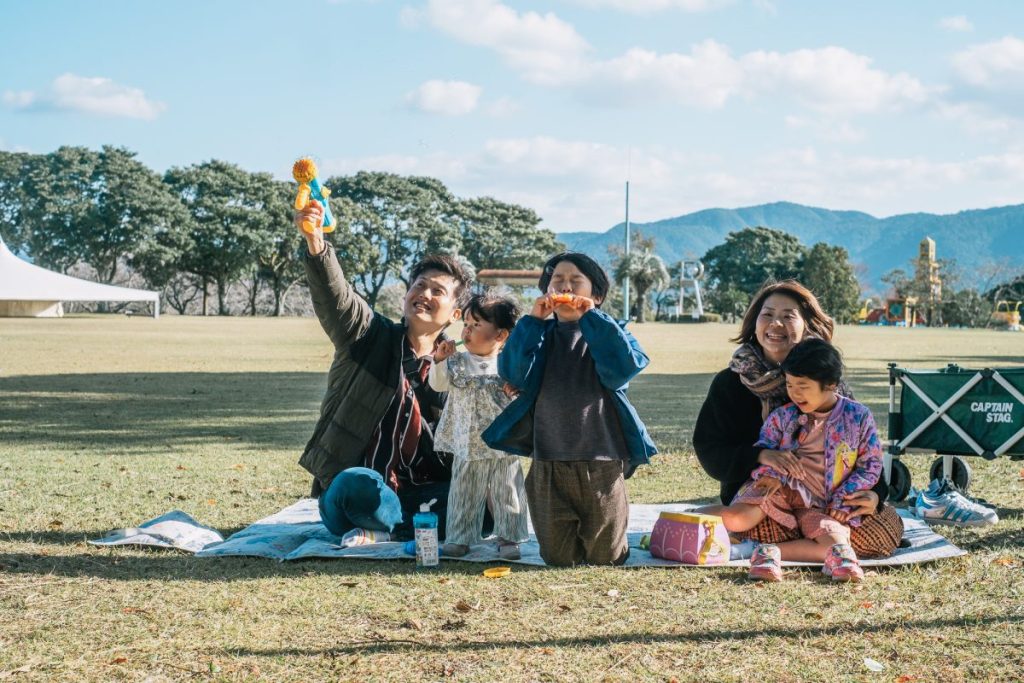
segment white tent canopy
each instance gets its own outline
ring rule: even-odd
[[[57,317],[63,314],[62,301],[149,301],[153,303],[154,317],[159,317],[159,293],[155,291],[140,290],[97,283],[53,272],[26,262],[14,255],[0,238],[0,317]]]

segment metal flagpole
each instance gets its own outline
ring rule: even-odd
[[[624,258],[628,260],[630,253],[630,232],[629,209],[629,181],[627,180],[625,186],[625,245]],[[627,274],[624,280],[623,287],[623,319],[630,320],[630,280],[627,268]]]

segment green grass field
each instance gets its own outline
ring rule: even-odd
[[[509,579],[483,579],[480,565],[453,562],[434,573],[416,572],[411,562],[314,561],[283,564],[253,558],[199,559],[175,552],[93,548],[84,541],[178,507],[227,534],[306,495],[310,478],[296,463],[317,415],[332,349],[314,320],[304,320],[85,317],[54,320],[0,320],[0,680],[468,680],[479,681],[788,680],[943,681],[1020,680],[1024,674],[1024,475],[1021,462],[971,460],[976,475],[972,491],[998,504],[1002,522],[990,530],[949,530],[947,534],[970,555],[929,565],[874,572],[860,585],[833,585],[813,571],[792,571],[780,585],[753,585],[737,570],[536,569],[516,566]],[[718,485],[701,472],[688,443],[710,377],[728,360],[734,326],[650,324],[633,328],[653,360],[630,393],[663,453],[629,482],[633,502],[694,501],[713,497]],[[1024,365],[1024,333],[846,327],[837,332],[854,388],[884,426],[887,360],[916,367]],[[906,457],[917,484],[923,484],[931,455]],[[865,667],[867,656],[885,666],[879,673]]]

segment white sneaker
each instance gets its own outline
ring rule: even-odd
[[[928,488],[920,492],[914,505],[914,514],[919,518],[929,523],[959,526],[990,526],[998,523],[998,516],[995,510],[976,503],[961,493],[956,486],[947,480],[935,480],[931,482]]]

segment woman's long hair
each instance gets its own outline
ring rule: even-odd
[[[757,318],[766,299],[775,293],[790,297],[798,303],[799,311],[807,329],[807,334],[831,342],[834,329],[834,320],[825,313],[817,299],[811,291],[796,280],[789,279],[767,284],[760,289],[754,297],[743,318],[739,334],[731,341],[742,344],[747,343],[758,345],[755,332]]]

